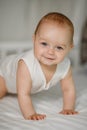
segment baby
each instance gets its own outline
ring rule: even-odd
[[[3,60],[2,61],[0,67],[0,98],[1,98],[7,94],[5,93],[17,93],[18,95],[18,100],[20,108],[25,119],[34,120],[41,120],[45,118],[47,116],[44,114],[40,114],[36,112],[33,106],[31,98],[31,94],[39,92],[43,90],[47,90],[52,87],[56,85],[59,81],[60,82],[62,91],[63,93],[63,107],[60,113],[63,114],[67,115],[72,114],[76,114],[79,112],[75,111],[75,90],[74,83],[73,81],[71,68],[70,61],[67,57],[67,55],[73,47],[73,42],[74,28],[72,22],[64,15],[60,13],[54,12],[52,12],[42,17],[37,26],[35,32],[33,36],[33,42],[34,46],[32,50],[29,51],[22,54],[14,55],[12,55]]]

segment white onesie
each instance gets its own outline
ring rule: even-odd
[[[40,65],[37,59],[35,58],[33,50],[31,50],[22,54],[17,55],[13,55],[9,56],[5,59],[1,61],[0,68],[0,75],[5,78],[7,88],[8,90],[8,92],[15,93],[17,93],[16,84],[16,74],[18,62],[21,59],[23,59],[29,70],[31,76],[32,82],[32,86],[31,93],[36,93],[43,90],[47,90],[52,87],[56,85],[59,81],[60,80],[66,75],[69,69],[70,65],[70,60],[67,58],[66,58],[59,64],[58,64],[55,72],[51,80],[46,84],[46,80]]]

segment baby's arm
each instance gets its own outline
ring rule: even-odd
[[[32,82],[30,74],[26,65],[23,60],[20,60],[18,64],[17,73],[17,85],[18,99],[20,107],[21,110],[25,119],[37,120],[44,119],[45,117],[45,115],[43,114],[37,114],[34,109],[30,95],[32,84]]]
[[[68,73],[65,78],[60,81],[62,90],[63,92],[63,110],[59,113],[64,114],[77,114],[78,112],[74,110],[75,108],[75,102],[76,94],[73,80],[72,75],[72,73],[71,68],[70,68]]]

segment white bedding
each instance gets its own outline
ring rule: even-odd
[[[78,115],[66,115],[68,116],[58,114],[62,107],[62,95],[60,87],[55,87],[47,91],[44,91],[40,93],[33,95],[32,96],[33,103],[37,111],[37,112],[44,113],[47,115],[46,120],[36,121],[25,120],[22,115],[19,108],[17,97],[17,95],[8,95],[4,98],[0,100],[0,130],[48,130],[46,129],[51,130],[87,130],[87,69],[79,69],[78,71],[74,72],[74,76],[76,87],[77,95],[76,106],[76,110],[80,111]]]

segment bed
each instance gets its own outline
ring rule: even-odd
[[[38,113],[45,113],[47,117],[43,120],[38,121],[26,120],[24,119],[22,115],[18,104],[17,95],[13,95],[9,94],[5,97],[2,99],[0,99],[0,130],[48,130],[46,129],[53,130],[86,130],[87,128],[87,68],[86,66],[84,67],[79,67],[78,69],[74,69],[73,67],[73,73],[76,86],[77,95],[76,104],[76,110],[80,112],[79,113],[78,115],[63,115],[59,114],[60,109],[61,111],[62,105],[62,95],[59,83],[58,86],[55,86],[47,91],[43,91],[39,93],[35,94],[31,96],[32,98],[33,104],[35,108]],[[16,43],[12,44],[11,42],[7,44],[7,43],[4,42],[3,45],[1,42],[0,47],[0,59],[4,58],[5,57],[9,54],[16,53],[20,53],[29,49],[31,49],[32,45],[28,42]]]

